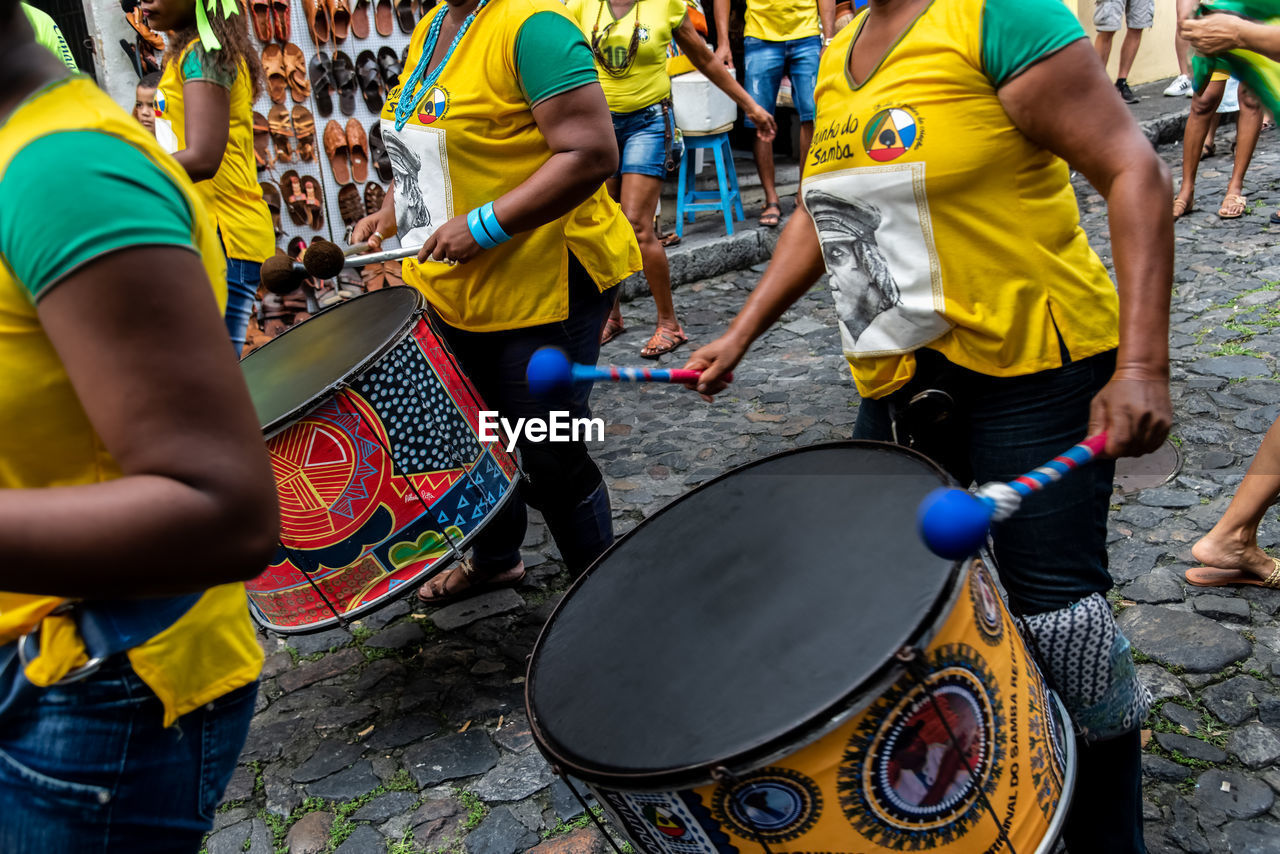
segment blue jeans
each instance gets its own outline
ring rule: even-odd
[[[616,140],[620,154],[619,168],[615,175],[630,173],[662,178],[667,174],[667,118],[662,104],[658,103],[630,113],[611,113]]]
[[[793,102],[802,122],[812,122],[815,117],[815,92],[820,53],[822,48],[821,37],[813,36],[804,38],[778,42],[749,37],[744,38],[745,87],[754,100],[771,114],[775,113],[780,84],[784,74],[790,77]],[[755,127],[748,118],[745,126]]]
[[[227,279],[228,293],[225,322],[238,359],[244,348],[246,331],[254,300],[259,286],[261,264],[246,260],[227,258]]]
[[[569,254],[569,314],[563,322],[496,332],[470,332],[451,327],[433,315],[433,327],[446,341],[487,407],[513,422],[518,418],[547,418],[551,411],[568,411],[571,418],[590,418],[591,383],[575,383],[569,388],[540,398],[529,392],[526,372],[530,357],[539,348],[550,345],[564,349],[574,363],[595,365],[599,355],[601,330],[619,291],[615,287],[601,293],[577,259]],[[526,504],[540,510],[568,568],[575,574],[586,569],[612,542],[612,524],[607,492],[599,469],[589,455],[585,441],[532,443],[521,437],[517,446],[524,477],[517,490],[472,541],[474,566],[481,575],[495,574],[512,568],[521,560],[520,549],[527,526]],[[501,285],[518,287],[518,281]]]
[[[854,430],[854,438],[892,440],[892,422],[897,414],[900,441],[906,429],[914,436],[913,446],[947,469],[962,485],[1010,480],[1037,467],[1086,437],[1091,400],[1115,372],[1114,350],[1025,377],[995,378],[955,366],[933,350],[917,350],[917,373],[905,387],[882,399],[862,401]],[[1115,462],[1098,460],[1024,500],[1021,511],[991,529],[997,569],[1015,613],[1032,614],[1062,609],[1096,592],[1105,593],[1113,584],[1107,568],[1106,529]],[[1144,851],[1141,815],[1141,755],[1138,731],[1092,744],[1078,737],[1078,779],[1064,834],[1069,850],[1096,854],[1140,854]],[[906,404],[927,389],[944,390],[955,400],[948,419],[940,422]]]
[[[162,727],[162,704],[133,671],[124,654],[114,657],[88,679],[64,687],[36,688],[18,674],[12,644],[0,650],[0,678],[11,701],[0,712],[0,802],[8,805],[0,814],[0,850],[7,854],[51,854],[55,852],[129,852],[198,852],[243,746],[255,705],[257,683],[242,687],[180,718],[173,727]]]

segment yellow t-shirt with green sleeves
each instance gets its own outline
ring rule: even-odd
[[[227,257],[258,263],[275,254],[275,239],[273,223],[256,176],[256,162],[253,151],[252,84],[246,64],[242,61],[234,78],[217,66],[197,40],[192,40],[175,61],[166,64],[157,92],[157,123],[166,123],[176,141],[178,150],[186,148],[183,88],[186,82],[199,81],[212,83],[228,90],[230,99],[230,125],[226,150],[215,177],[196,184],[221,234]]]
[[[821,29],[816,0],[747,0],[744,36],[769,41],[787,41],[821,35]]]
[[[616,67],[624,66],[631,45],[633,32],[637,34],[638,48],[631,64],[621,76],[611,75],[596,57],[596,67],[610,110],[616,113],[629,113],[648,107],[670,97],[671,90],[667,64],[668,48],[676,31],[689,12],[684,0],[635,0],[633,7],[620,17],[616,17],[609,0],[565,0],[566,8],[590,43]]]
[[[935,0],[891,49],[866,81],[856,86],[848,71],[849,56],[867,13],[840,32],[822,57],[817,83],[814,137],[804,169],[803,198],[818,232],[840,323],[844,351],[861,395],[875,399],[902,387],[915,372],[915,350],[928,346],[959,366],[996,377],[1026,375],[1063,365],[1062,348],[1074,361],[1117,347],[1118,301],[1114,286],[1081,227],[1067,163],[1023,136],[1003,109],[996,90],[1030,66],[1085,35],[1077,20],[1058,0]]]
[[[39,300],[78,268],[114,251],[139,244],[184,247],[201,255],[221,312],[226,302],[225,263],[215,230],[193,185],[180,167],[133,118],[118,107],[87,78],[74,75],[35,92],[0,124],[0,378],[0,489],[32,489],[105,482],[122,474],[93,428],[36,311]],[[165,631],[127,653],[136,672],[164,703],[166,723],[258,678],[262,660],[241,584],[226,584],[207,590],[189,611]],[[0,591],[0,644],[7,644],[39,624],[43,649],[25,672],[33,684],[48,685],[85,660],[83,644],[67,616],[47,616],[63,599]],[[175,555],[174,572],[182,572],[182,555]]]
[[[403,246],[420,245],[443,223],[496,199],[528,180],[553,154],[532,116],[532,108],[548,98],[597,82],[590,53],[577,28],[557,0],[499,0],[483,7],[432,88],[419,88],[412,116],[401,132],[395,129],[394,112],[404,85],[418,64],[432,19],[450,8],[442,3],[420,21],[414,33],[400,84],[390,91],[382,113],[382,132],[393,167],[398,235]],[[508,330],[561,321],[568,317],[568,260],[572,251],[602,292],[641,268],[639,248],[628,220],[602,186],[574,210],[537,228],[512,235],[511,240],[484,251],[464,266],[406,260],[403,280],[421,291],[446,323],[470,331]]]

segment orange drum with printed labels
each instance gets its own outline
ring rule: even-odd
[[[425,304],[418,292],[407,287],[376,291],[338,305],[291,329],[240,362],[266,436],[281,512],[281,544],[266,572],[246,585],[254,617],[267,628],[282,633],[317,631],[385,605],[450,564],[512,493],[518,475],[514,460],[496,443],[480,443],[478,417],[483,403],[425,317]]]
[[[658,854],[940,851],[971,854],[991,851],[1050,852],[1065,816],[1074,776],[1074,742],[1065,712],[1033,661],[981,557],[951,563],[928,552],[915,532],[915,507],[948,478],[924,457],[893,445],[844,441],[785,453],[734,470],[672,503],[619,540],[568,593],[543,631],[532,657],[526,687],[530,719],[537,744],[558,771],[586,780],[617,827],[641,851]]]

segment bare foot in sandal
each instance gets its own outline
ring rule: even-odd
[[[1192,546],[1192,556],[1205,565],[1185,571],[1188,583],[1198,586],[1220,586],[1236,584],[1256,585],[1280,588],[1280,561],[1266,554],[1254,541],[1246,542],[1234,537],[1212,531]]]
[[[602,329],[600,345],[607,344],[615,338],[627,331],[620,315],[615,317],[611,315],[607,319]]]
[[[681,328],[671,329],[660,325],[640,352],[641,358],[656,359],[662,355],[669,353],[688,342],[688,338]]]
[[[1247,199],[1238,193],[1228,192],[1221,207],[1218,212],[1218,216],[1223,219],[1233,219],[1241,217],[1245,213],[1247,206]]]
[[[768,227],[775,227],[779,224],[781,215],[781,209],[778,200],[771,202],[767,202],[764,206],[758,220],[761,225]]]
[[[432,577],[418,590],[417,595],[420,602],[434,607],[456,602],[494,590],[516,586],[524,579],[525,569],[522,561],[512,568],[488,577],[482,577],[475,569],[472,562],[468,559]]]
[[[1193,199],[1178,197],[1173,201],[1172,210],[1173,218],[1177,220],[1193,209]]]

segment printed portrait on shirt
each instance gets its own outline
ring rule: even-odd
[[[944,307],[941,274],[923,187],[923,164],[914,163],[891,166],[853,169],[827,174],[804,182],[803,203],[814,221],[833,293],[846,354],[866,356],[906,352],[932,341],[951,328],[941,313]]]
[[[451,191],[443,130],[410,124],[401,131],[395,131],[392,121],[383,120],[383,137],[392,168],[395,188],[395,204],[398,236],[403,247],[423,244],[436,228],[451,218]]]

